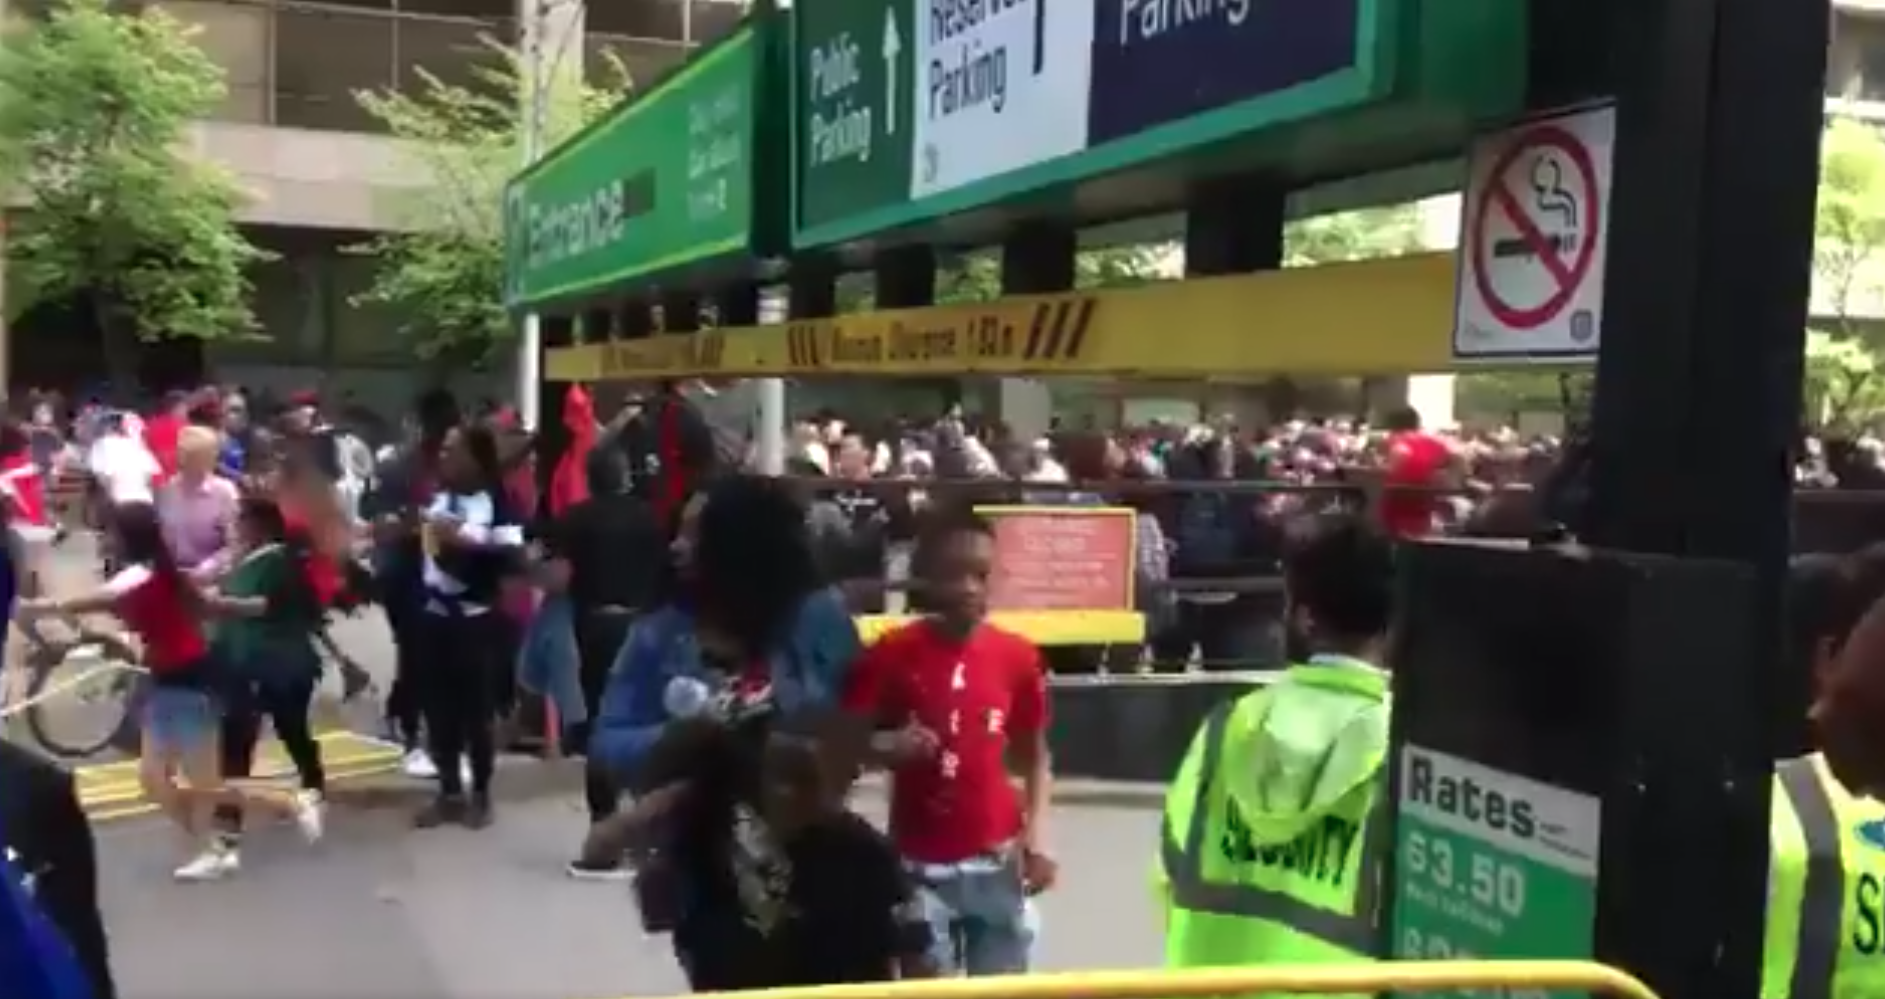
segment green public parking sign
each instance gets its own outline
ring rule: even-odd
[[[1410,744],[1401,750],[1394,917],[1392,923],[1391,955],[1399,959],[1582,959],[1592,958],[1601,806],[1596,798]],[[1570,999],[1571,994],[1512,988],[1501,992],[1512,999]]]

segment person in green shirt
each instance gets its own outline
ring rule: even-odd
[[[218,583],[223,596],[262,600],[260,613],[217,621],[212,640],[212,655],[229,677],[221,736],[225,778],[240,779],[251,775],[263,720],[267,720],[297,771],[301,786],[295,801],[296,822],[310,842],[322,834],[325,775],[319,746],[310,729],[310,707],[321,676],[321,662],[313,638],[322,621],[322,607],[307,575],[305,548],[290,539],[282,509],[272,497],[251,494],[240,501],[235,528],[236,546]],[[241,813],[232,809],[218,812],[225,854],[233,866],[241,831]]]

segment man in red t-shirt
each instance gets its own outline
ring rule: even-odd
[[[1379,511],[1384,529],[1394,537],[1403,539],[1424,537],[1432,532],[1442,497],[1430,492],[1396,491],[1390,487],[1440,487],[1447,485],[1455,464],[1453,452],[1443,440],[1422,431],[1419,414],[1412,407],[1403,407],[1386,414],[1385,425],[1389,432],[1384,467],[1384,485],[1389,487],[1380,500]]]
[[[1039,651],[1024,638],[986,622],[988,582],[994,563],[994,529],[985,519],[966,512],[937,520],[920,544],[916,559],[932,614],[886,635],[854,663],[843,704],[883,729],[874,746],[892,773],[890,835],[918,884],[937,948],[934,960],[940,973],[999,974],[1026,972],[1033,938],[1030,895],[1052,886],[1057,869],[1043,848],[1043,829],[1050,793],[1046,686]],[[1021,769],[1022,795],[1019,801],[1005,762],[1011,755]]]

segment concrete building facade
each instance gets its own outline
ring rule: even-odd
[[[402,209],[402,195],[427,181],[354,96],[360,90],[416,88],[421,69],[449,82],[471,84],[478,68],[499,60],[484,39],[522,47],[524,25],[549,21],[558,50],[547,55],[598,72],[607,51],[623,61],[635,81],[651,81],[684,58],[689,48],[712,41],[735,26],[746,5],[742,0],[315,0],[147,0],[198,30],[197,42],[226,75],[228,95],[213,115],[193,127],[188,140],[195,152],[230,169],[250,195],[240,218],[253,241],[277,255],[255,274],[256,313],[267,341],[214,347],[207,360],[217,375],[259,385],[298,386],[342,380],[361,399],[382,402],[405,398],[412,382],[412,356],[393,332],[399,318],[353,301],[369,283],[373,261],[345,251],[373,234],[413,223],[413,211]],[[43,12],[47,0],[7,0],[10,13],[28,16]],[[16,357],[13,381],[33,384],[33,357]]]

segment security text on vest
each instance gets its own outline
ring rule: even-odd
[[[1276,868],[1339,887],[1345,875],[1349,853],[1357,840],[1360,828],[1358,823],[1332,815],[1324,817],[1301,834],[1288,842],[1258,844],[1235,803],[1229,802],[1225,826],[1218,841],[1224,858],[1235,864],[1256,864],[1266,868]]]

